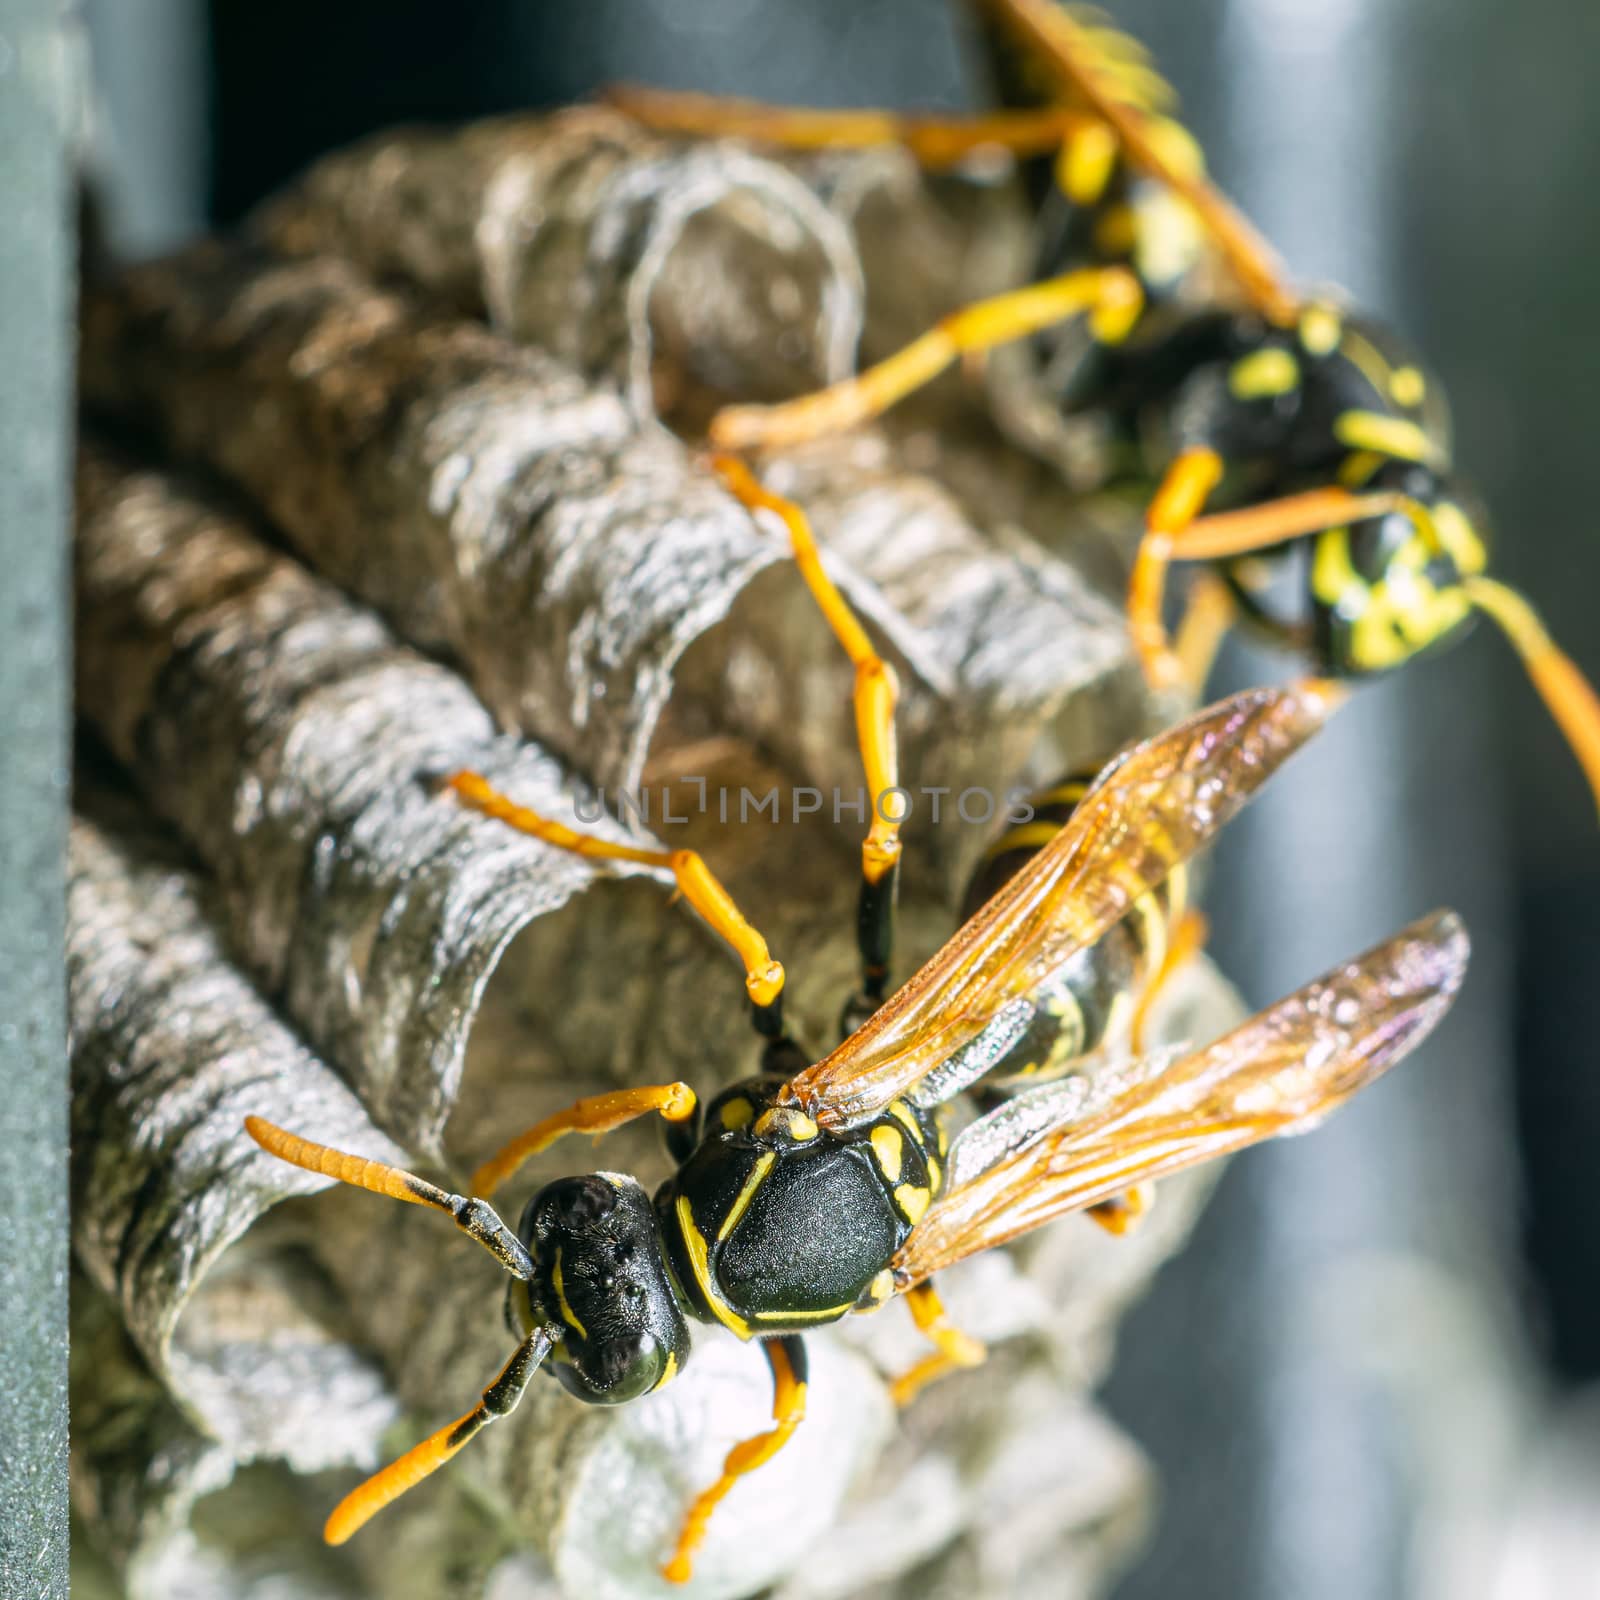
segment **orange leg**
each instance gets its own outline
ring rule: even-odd
[[[1600,806],[1600,699],[1575,663],[1556,646],[1528,602],[1513,590],[1493,580],[1473,576],[1462,581],[1472,605],[1489,615],[1507,636],[1524,663],[1534,685],[1580,763],[1596,802]]]
[[[1215,451],[1202,447],[1185,450],[1173,461],[1152,501],[1130,579],[1127,607],[1130,627],[1146,678],[1152,688],[1173,688],[1188,681],[1184,662],[1170,647],[1162,616],[1167,571],[1172,562],[1221,560],[1268,549],[1295,538],[1410,506],[1405,496],[1383,493],[1358,495],[1341,488],[1318,489],[1230,512],[1201,516],[1206,501],[1222,477],[1223,463]]]
[[[1209,932],[1207,920],[1201,912],[1192,908],[1184,911],[1176,922],[1159,968],[1146,986],[1136,1005],[1130,1033],[1130,1048],[1135,1056],[1144,1055],[1150,1049],[1147,1034],[1151,1012],[1161,992],[1180,968],[1204,948]]]
[[[906,1292],[906,1300],[917,1327],[936,1347],[936,1351],[920,1361],[890,1385],[890,1394],[896,1405],[903,1407],[928,1383],[954,1370],[979,1366],[987,1357],[986,1346],[952,1326],[931,1280],[925,1280]]]
[[[685,1583],[692,1575],[692,1557],[705,1539],[713,1512],[737,1482],[773,1458],[787,1443],[804,1418],[806,1404],[807,1364],[803,1342],[797,1335],[786,1335],[762,1341],[762,1349],[772,1371],[774,1390],[772,1430],[739,1443],[728,1453],[719,1479],[695,1498],[684,1518],[672,1557],[661,1570],[670,1582]]]
[[[468,806],[565,851],[590,859],[627,861],[668,869],[673,873],[679,892],[739,956],[745,967],[747,990],[759,1011],[774,1006],[782,992],[785,974],[781,964],[772,958],[765,939],[747,920],[697,852],[690,850],[669,851],[626,846],[579,833],[517,804],[494,789],[480,774],[463,770],[452,775],[446,783]]]
[[[693,1115],[697,1102],[694,1090],[685,1082],[621,1090],[584,1098],[519,1134],[474,1172],[470,1185],[473,1196],[489,1197],[525,1163],[568,1133],[604,1134],[653,1111],[669,1122],[681,1122]]]
[[[957,165],[981,150],[1003,149],[1021,157],[1051,154],[1084,129],[1103,125],[1079,111],[1057,106],[965,116],[922,115],[869,108],[830,110],[774,105],[751,100],[620,84],[604,91],[602,99],[648,126],[665,132],[698,137],[730,137],[806,150],[866,147],[894,143],[904,145],[921,165],[936,170]]]
[[[960,356],[1015,340],[1085,314],[1097,339],[1111,344],[1125,337],[1143,310],[1143,295],[1136,278],[1122,267],[1082,269],[966,306],[944,318],[927,333],[863,373],[822,390],[776,406],[732,406],[718,413],[711,423],[710,440],[721,449],[740,449],[791,445],[857,425],[881,413],[940,374]]]
[[[739,459],[719,454],[712,463],[731,493],[749,509],[772,511],[784,523],[798,568],[810,592],[856,670],[853,697],[857,732],[872,819],[862,847],[863,901],[859,922],[865,991],[868,1000],[880,1000],[887,978],[892,934],[893,874],[901,855],[900,827],[905,799],[899,792],[898,754],[894,718],[899,689],[893,669],[875,650],[861,623],[822,565],[820,550],[808,520],[797,504],[767,490]]]
[[[1219,577],[1203,572],[1190,586],[1184,611],[1173,648],[1185,688],[1198,699],[1202,696],[1223,640],[1237,619],[1237,605],[1229,588]]]
[[[486,1426],[511,1412],[520,1401],[531,1378],[555,1341],[553,1332],[541,1326],[530,1332],[472,1411],[429,1437],[360,1485],[340,1502],[325,1524],[324,1537],[330,1545],[342,1545],[372,1517],[440,1467]]]
[[[1119,1237],[1131,1232],[1142,1220],[1153,1204],[1156,1192],[1154,1183],[1146,1182],[1132,1186],[1121,1195],[1086,1208],[1084,1214],[1107,1232]]]
[[[533,1275],[533,1264],[522,1242],[483,1198],[451,1193],[403,1170],[314,1143],[251,1115],[245,1119],[245,1129],[261,1148],[287,1163],[409,1203],[427,1206],[450,1216],[460,1229],[481,1244],[513,1275],[527,1282]]]

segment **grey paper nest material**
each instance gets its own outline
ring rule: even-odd
[[[77,549],[79,699],[83,712],[218,876],[229,927],[245,960],[359,1090],[376,1116],[411,1147],[437,1152],[483,989],[511,938],[591,889],[594,869],[474,813],[436,790],[441,776],[471,766],[553,816],[569,814],[574,796],[562,766],[538,747],[496,733],[486,711],[454,673],[400,645],[380,621],[260,542],[236,511],[196,496],[160,474],[138,471],[88,443],[79,462]],[[642,894],[635,909],[643,933],[660,927],[662,895]],[[614,921],[618,906],[601,902],[574,913]],[[583,941],[569,916],[545,937]]]
[[[343,255],[377,275],[408,278],[445,304],[488,319],[516,339],[541,345],[586,374],[609,377],[644,415],[683,382],[749,398],[781,398],[842,376],[853,355],[861,314],[861,273],[846,231],[803,183],[779,166],[730,146],[669,143],[616,113],[595,107],[474,125],[456,134],[395,130],[324,159],[255,218],[258,234],[285,253]]]
[[[241,1461],[258,1455],[287,1456],[304,1471],[369,1457],[396,1410],[374,1368],[343,1341],[329,1339],[302,1308],[303,1282],[289,1259],[258,1252],[246,1277],[216,1273],[219,1260],[278,1200],[328,1187],[329,1181],[273,1161],[256,1148],[242,1128],[246,1113],[317,1123],[333,1141],[359,1144],[380,1158],[398,1159],[346,1086],[305,1048],[227,958],[196,881],[166,841],[124,809],[93,803],[71,830],[67,953],[73,1072],[73,1209],[75,1254],[102,1290],[114,1297],[140,1354],[191,1419]]]
[[[694,693],[673,705],[696,733],[734,733],[781,756],[792,780],[829,790],[841,781],[841,759],[814,753],[850,749],[849,668],[788,563],[781,535],[756,525],[674,439],[535,351],[509,345],[471,323],[443,322],[324,258],[281,264],[241,249],[210,245],[129,274],[89,303],[83,350],[88,396],[236,481],[325,576],[379,608],[411,643],[456,659],[499,719],[545,742],[612,795],[636,790],[686,651],[698,647]],[[1012,755],[1078,712],[1076,755],[1103,754],[1127,733],[1125,719],[1108,714],[1085,736],[1083,709],[1129,660],[1121,619],[1068,568],[1036,551],[1028,574],[931,482],[901,468],[854,463],[854,442],[810,453],[818,480],[836,458],[840,485],[860,484],[859,505],[836,489],[821,528],[845,547],[834,568],[900,668],[906,691],[901,763],[909,781],[949,765],[963,737],[999,741],[962,757],[993,784]],[[801,747],[796,730],[814,727],[819,736]]]

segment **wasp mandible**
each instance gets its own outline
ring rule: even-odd
[[[1059,218],[1043,281],[960,308],[895,355],[829,389],[776,406],[729,406],[710,425],[713,444],[732,450],[788,445],[877,416],[962,357],[1073,323],[1069,360],[1052,359],[1051,392],[1062,430],[1092,436],[1093,486],[1136,485],[1148,506],[1126,598],[1131,633],[1150,685],[1200,690],[1221,636],[1239,616],[1326,677],[1355,678],[1385,672],[1459,636],[1477,614],[1490,616],[1515,648],[1600,801],[1600,699],[1520,594],[1487,575],[1487,525],[1472,491],[1455,472],[1441,387],[1394,338],[1327,295],[1298,292],[1267,242],[1210,181],[1195,140],[1168,113],[1173,96],[1139,45],[1086,11],[1045,0],[970,0],[993,34],[1021,53],[1007,80],[1024,107],[961,119],[874,112],[810,112],[636,88],[612,91],[614,103],[656,126],[692,134],[730,134],[805,148],[900,142],[929,167],[951,166],[981,149],[1004,148],[1025,161],[1051,155]],[[1204,563],[1212,579],[1197,585],[1175,650],[1162,618],[1167,572],[1173,562]],[[1198,307],[1187,290],[1205,257],[1232,289]]]
[[[937,1270],[1077,1209],[1120,1231],[1145,1185],[1195,1163],[1311,1126],[1415,1047],[1445,1012],[1464,975],[1468,942],[1455,916],[1439,912],[1317,980],[1202,1050],[1112,1057],[1140,1008],[1117,1002],[1159,986],[1171,965],[1166,929],[1182,897],[1172,879],[1325,720],[1341,691],[1315,681],[1236,694],[1114,758],[1086,788],[1057,788],[1033,834],[1008,837],[973,886],[982,904],[915,976],[887,998],[900,823],[879,808],[862,851],[861,990],[845,1008],[845,1040],[813,1063],[784,1027],[784,969],[699,856],[599,841],[521,807],[470,772],[454,774],[448,788],[461,801],[570,852],[661,867],[742,960],[763,1069],[702,1105],[687,1083],[621,1090],[582,1101],[517,1136],[479,1169],[465,1195],[250,1118],[250,1135],[280,1159],[445,1214],[505,1266],[515,1351],[476,1405],[350,1493],[327,1521],[327,1538],[340,1543],[514,1407],[541,1366],[579,1400],[626,1403],[666,1385],[690,1356],[689,1321],[718,1325],[759,1344],[773,1374],[773,1427],[729,1452],[721,1476],[688,1506],[664,1575],[684,1582],[716,1508],[735,1483],[779,1451],[805,1415],[806,1331],[902,1297],[934,1350],[894,1385],[902,1401],[936,1375],[983,1360],[984,1347],[949,1322],[931,1280]],[[895,789],[894,677],[823,568],[801,509],[765,490],[738,462],[719,463],[725,480],[744,504],[784,520],[804,579],[856,665],[856,718],[863,762],[876,796]],[[676,1170],[651,1198],[635,1179],[612,1171],[561,1179],[534,1193],[513,1230],[487,1198],[529,1157],[569,1132],[602,1133],[653,1111],[662,1116]],[[982,1088],[990,1108],[951,1141],[945,1116],[956,1096]]]

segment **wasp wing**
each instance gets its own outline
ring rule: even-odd
[[[921,1098],[944,1100],[983,1074],[1031,1015],[1029,997],[1075,953],[1099,938],[1178,865],[1208,841],[1294,751],[1317,730],[1336,702],[1322,685],[1247,691],[1219,702],[1121,755],[1101,773],[1062,832],[1016,875],[881,1009],[832,1053],[791,1080],[788,1095],[826,1127],[843,1128],[862,1122],[937,1074]]]
[[[1208,1048],[1190,1054],[1163,1070],[1147,1061],[1130,1062],[1061,1103],[1062,1122],[1046,1132],[1035,1123],[1021,1139],[994,1139],[982,1120],[965,1133],[952,1152],[953,1184],[925,1215],[893,1262],[898,1286],[907,1287],[954,1263],[1061,1216],[1111,1198],[1129,1187],[1271,1137],[1306,1131],[1420,1044],[1444,1014],[1463,979],[1470,946],[1455,913],[1438,911],[1260,1013]],[[976,1134],[979,1149],[963,1153],[961,1146]],[[985,1140],[997,1152],[985,1159]]]
[[[1254,306],[1275,322],[1292,323],[1298,306],[1276,253],[1233,204],[1205,179],[1202,164],[1193,157],[1191,141],[1171,137],[1175,125],[1155,113],[1160,95],[1141,90],[1159,80],[1130,66],[1123,37],[1054,0],[977,0],[999,26],[1032,54],[1064,99],[1083,105],[1111,129],[1129,164],[1168,187],[1193,209]]]

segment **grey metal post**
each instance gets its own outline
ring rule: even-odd
[[[0,1596],[7,1600],[54,1600],[67,1595],[67,1115],[63,968],[63,855],[68,772],[65,526],[71,422],[69,376],[71,340],[72,201],[67,159],[73,59],[62,0],[0,0],[0,464],[0,1196],[0,1309]]]

